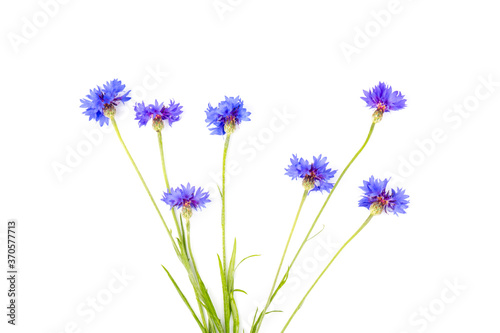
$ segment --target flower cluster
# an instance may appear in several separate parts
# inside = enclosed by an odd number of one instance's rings
[[[208,104],[208,108],[205,112],[207,117],[206,121],[210,130],[212,135],[225,135],[226,133],[231,134],[235,131],[236,127],[243,121],[250,121],[249,117],[251,113],[244,108],[243,103],[239,96],[235,97],[228,97],[226,96],[224,101],[221,101],[215,108]]]
[[[194,290],[199,309],[199,314],[195,313],[170,273],[164,268],[174,285],[194,316],[202,332],[214,331],[230,333],[233,323],[233,333],[240,332],[237,304],[232,296],[238,289],[234,289],[236,250],[236,240],[227,266],[226,245],[226,165],[228,148],[231,135],[243,121],[249,121],[251,113],[246,110],[240,97],[227,97],[214,108],[209,104],[205,113],[207,126],[212,135],[226,135],[222,163],[222,183],[219,192],[222,203],[221,219],[222,235],[222,254],[219,258],[218,270],[221,276],[224,305],[224,316],[222,321],[198,270],[191,245],[191,218],[194,210],[200,210],[210,203],[209,193],[200,187],[192,186],[188,183],[176,188],[171,188],[164,192],[161,200],[170,207],[176,230],[170,229],[144,179],[123,140],[115,120],[116,106],[129,100],[129,91],[125,91],[125,85],[118,80],[113,80],[91,91],[85,99],[81,99],[83,113],[103,126],[111,119],[118,138],[127,154],[164,225],[177,255],[187,272]],[[348,169],[366,146],[372,135],[376,123],[380,122],[385,112],[401,110],[406,107],[406,98],[398,91],[394,91],[386,84],[381,82],[361,97],[371,109],[375,109],[372,123],[365,142],[350,161],[334,184],[333,180],[337,172],[328,167],[327,158],[322,155],[314,156],[311,162],[294,154],[290,159],[290,164],[285,169],[285,174],[294,180],[300,179],[305,190],[279,264],[277,272],[265,306],[258,315],[257,308],[250,332],[258,333],[265,316],[274,311],[267,311],[274,297],[287,281],[288,273],[305,245],[310,239],[318,220],[334,191]],[[374,216],[384,213],[405,214],[409,206],[409,197],[403,189],[387,189],[389,179],[380,180],[372,176],[360,186],[364,194],[357,205],[367,208],[370,212],[365,221],[352,237],[338,250],[302,299],[283,329],[284,331],[315,285],[338,255],[349,243],[370,221]],[[167,121],[169,126],[180,120],[183,107],[171,99],[168,106],[155,100],[154,104],[136,103],[134,107],[135,117],[140,127],[145,126],[151,119],[154,130],[158,132],[158,142],[165,184],[170,187],[167,175],[161,132]],[[278,283],[285,258],[304,204],[312,191],[325,191],[329,194],[310,227],[287,270],[282,276],[282,280]]]
[[[359,186],[364,192],[361,200],[359,200],[359,206],[369,209],[372,214],[377,215],[381,214],[382,212],[398,214],[405,214],[408,207],[409,201],[407,200],[409,196],[405,194],[405,190],[399,188],[395,189],[387,190],[387,186],[389,179],[380,180],[371,176],[368,181],[363,181],[363,186]]]
[[[170,102],[169,106],[164,106],[164,102],[159,104],[157,100],[155,100],[155,104],[145,105],[145,102],[137,103],[134,107],[136,114],[136,118],[134,119],[139,121],[139,127],[146,125],[150,119],[153,119],[153,128],[157,131],[161,131],[164,126],[164,121],[167,121],[170,127],[175,122],[179,121],[182,113],[182,106],[172,100]]]
[[[360,98],[367,103],[367,106],[371,108],[376,110],[373,115],[373,119],[375,123],[380,122],[385,112],[395,111],[400,110],[406,107],[406,99],[404,99],[405,96],[398,91],[393,91],[391,87],[384,83],[380,82],[376,86],[368,91],[363,91],[365,96]]]
[[[315,191],[324,191],[329,192],[333,188],[333,184],[328,181],[333,178],[337,171],[338,170],[332,170],[327,168],[328,162],[325,162],[327,158],[320,155],[317,157],[313,157],[313,162],[311,163],[302,158],[298,159],[297,155],[294,154],[290,160],[291,164],[285,169],[286,171],[285,175],[289,176],[294,180],[298,178],[303,179],[303,185],[306,190]]]
[[[204,192],[201,187],[197,189],[193,185],[192,187],[188,182],[187,186],[182,185],[175,189],[172,188],[169,193],[165,192],[163,197],[164,198],[160,199],[170,206],[171,209],[175,208],[182,209],[182,213],[185,218],[188,219],[191,217],[193,208],[196,210],[203,208],[205,208],[205,204],[211,202],[209,198],[209,192]]]
[[[121,102],[123,103],[131,99],[127,96],[131,91],[124,92],[125,86],[122,82],[116,79],[105,83],[102,88],[98,86],[94,89],[91,89],[89,95],[86,95],[87,99],[81,99],[81,107],[87,109],[82,113],[89,116],[89,120],[95,119],[102,127],[105,124],[109,125],[109,117],[113,117],[116,112],[115,107]]]

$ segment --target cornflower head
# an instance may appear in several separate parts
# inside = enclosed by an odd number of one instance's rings
[[[373,115],[373,122],[376,123],[381,122],[384,112],[396,111],[400,110],[406,107],[406,99],[404,99],[405,96],[398,91],[393,91],[392,88],[385,83],[379,82],[380,83],[368,91],[363,91],[365,96],[360,98],[364,100],[369,108],[376,109]]]
[[[131,91],[124,92],[125,86],[120,80],[115,79],[105,83],[102,89],[99,85],[96,89],[91,89],[89,95],[86,96],[86,99],[81,99],[81,107],[87,109],[82,113],[89,116],[89,120],[95,119],[102,127],[105,124],[109,125],[109,118],[113,117],[116,113],[116,106],[121,102],[123,103],[131,99],[127,96]]]
[[[329,193],[334,184],[328,181],[333,178],[337,171],[327,168],[328,162],[326,162],[327,158],[320,155],[317,157],[313,157],[313,162],[311,163],[307,160],[300,158],[300,159],[294,154],[290,160],[291,164],[285,169],[286,173],[284,174],[289,176],[294,180],[298,178],[302,178],[302,184],[305,189],[311,191],[322,191],[324,190]]]
[[[182,185],[176,189],[172,188],[169,193],[164,192],[164,196],[161,200],[165,202],[171,209],[176,208],[182,210],[182,216],[188,220],[192,217],[192,209],[199,210],[197,209],[205,208],[205,204],[211,202],[209,198],[209,193],[204,191],[200,186],[197,190],[193,185],[192,187],[188,182],[187,186]]]
[[[174,100],[170,100],[170,104],[166,107],[163,103],[159,104],[157,100],[155,100],[155,104],[145,105],[145,102],[137,103],[134,107],[136,114],[135,120],[139,120],[139,127],[146,125],[150,119],[152,119],[153,125],[153,129],[158,132],[164,128],[164,121],[168,121],[169,126],[172,126],[173,123],[180,120],[180,115],[183,113],[182,108],[179,103],[176,104]]]
[[[409,201],[407,200],[409,196],[405,194],[405,190],[399,188],[387,190],[387,186],[389,179],[380,180],[371,176],[368,181],[363,181],[363,186],[360,186],[364,193],[358,203],[359,207],[364,207],[370,210],[370,213],[374,215],[379,215],[383,212],[388,213],[393,213],[396,215],[401,214],[405,214],[408,207]]]
[[[238,125],[243,121],[250,121],[249,117],[251,113],[244,108],[243,102],[239,96],[235,97],[228,97],[226,96],[224,101],[219,102],[218,107],[213,107],[208,103],[208,109],[205,111],[207,116],[206,121],[210,130],[212,135],[225,135],[226,133],[231,134],[235,131]]]

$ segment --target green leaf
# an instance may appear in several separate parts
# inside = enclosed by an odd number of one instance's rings
[[[182,240],[183,244],[186,244],[186,238],[185,233],[186,235],[184,227],[183,222],[182,214],[179,214],[180,224],[182,235]]]
[[[227,275],[227,285],[228,293],[230,297],[230,303],[231,315],[233,318],[233,332],[239,332],[239,315],[236,304],[233,297],[234,287],[235,267],[237,247],[237,243],[235,238],[234,242],[233,249],[231,257],[229,264]]]
[[[245,294],[248,295],[244,290],[238,289],[234,289],[233,292],[240,292]]]
[[[314,235],[308,239],[307,239],[306,243],[307,242],[311,240],[321,233],[325,228],[325,225],[323,225],[323,228],[318,232]]]
[[[252,327],[251,325],[252,329],[251,331],[253,331],[253,329],[255,322],[258,311],[258,307],[255,312],[254,317],[252,323]]]
[[[171,275],[167,269],[162,265],[162,266],[168,275],[171,281],[178,292],[180,296],[190,311],[196,321],[200,327],[202,331],[202,332],[206,332],[206,330],[204,326],[202,324],[186,298]]]
[[[280,312],[284,312],[281,310],[271,310],[273,311],[269,311],[264,314],[266,315],[271,313]]]
[[[272,295],[269,302],[271,303],[273,299],[274,299],[278,292],[283,286],[286,282],[287,281],[289,272],[291,267],[289,266],[287,270],[280,283]],[[252,328],[251,333],[255,333],[257,328],[263,320],[265,315],[275,311],[265,312],[261,312],[256,322],[252,326]]]
[[[217,183],[217,187],[219,191],[219,193],[222,199],[222,196],[223,198],[222,192],[218,184]]]
[[[274,292],[270,300],[272,301],[277,294],[279,290],[283,287],[286,282],[288,278],[288,275],[290,271],[290,265],[287,270],[280,283]]]
[[[236,250],[236,238],[234,241],[233,249],[228,269],[227,276],[227,281],[229,295],[231,293],[234,288],[234,276],[235,270]]]
[[[227,283],[225,274],[223,266],[219,255],[218,256],[219,266],[220,270],[222,286],[223,291],[224,307],[225,327],[227,332],[229,332],[229,327],[231,314],[230,303],[230,299],[227,287]]]
[[[236,303],[234,299],[234,294],[233,292],[230,296],[231,307],[233,319],[233,333],[235,333],[239,332],[239,324],[240,326],[239,318],[239,314],[237,308]]]
[[[239,266],[239,265],[245,261],[246,260],[252,257],[262,256],[259,254],[255,254],[257,255],[252,255],[248,256],[241,260],[239,264],[236,266],[235,271]]]
[[[202,300],[203,305],[207,311],[208,314],[211,321],[215,326],[217,328],[218,332],[224,332],[224,330],[222,326],[222,324],[218,316],[209,294],[200,276],[198,274],[198,287],[200,294],[201,302]]]

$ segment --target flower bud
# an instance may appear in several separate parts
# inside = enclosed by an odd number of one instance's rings
[[[110,118],[110,119],[114,117],[116,113],[116,109],[114,105],[112,104],[108,104],[104,106],[103,113],[106,117]]]
[[[162,131],[164,127],[164,123],[161,117],[160,116],[156,116],[153,120],[152,124],[153,128],[156,132],[158,132]]]
[[[224,131],[228,134],[233,134],[236,129],[236,122],[234,118],[225,123],[224,127]]]
[[[382,119],[385,111],[381,108],[377,108],[375,112],[374,112],[372,116],[373,120],[373,123],[379,123]]]
[[[189,220],[192,216],[192,209],[190,205],[188,204],[186,205],[184,205],[182,209],[182,216],[187,220]]]
[[[375,201],[377,202],[372,203],[369,210],[370,210],[370,214],[375,215],[379,215],[384,211],[384,207],[385,207],[383,203],[379,201]]]
[[[302,182],[304,189],[309,191],[315,188],[315,179],[313,177],[309,177],[305,176]]]

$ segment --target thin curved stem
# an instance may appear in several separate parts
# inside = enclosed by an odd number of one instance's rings
[[[197,282],[199,278],[199,275],[195,261],[191,246],[190,229],[190,220],[187,220],[186,222],[187,236],[187,240],[189,255],[190,256],[194,271],[195,276]],[[202,317],[204,327],[207,327],[207,325],[205,317],[205,313],[201,302],[199,299],[198,295],[196,295],[201,317]],[[196,294],[196,289],[195,292]]]
[[[164,154],[163,143],[161,131],[158,131],[158,140],[161,158],[161,159],[163,174],[167,190],[168,193],[172,192],[171,191],[167,175]],[[175,223],[176,224],[176,228],[180,239],[183,239],[183,236],[177,216],[176,216],[174,208],[171,208],[171,212]]]
[[[226,240],[225,217],[225,181],[226,165],[227,153],[231,135],[230,133],[227,133],[224,145],[222,167],[222,185],[221,196],[222,204],[221,217],[222,239],[223,263],[223,268],[221,274],[223,274],[222,281],[227,281],[228,276],[227,276],[226,253]],[[222,287],[225,292],[224,303],[224,310],[225,328],[228,333],[229,331],[229,323],[231,315],[230,298],[226,295],[229,295],[229,290],[227,284],[225,282]]]
[[[321,273],[309,289],[296,308],[291,316],[288,320],[281,332],[282,333],[286,330],[291,321],[303,304],[305,300],[312,290],[334,261],[337,257],[342,251],[364,228],[370,221],[374,215],[370,214],[363,224],[361,226],[346,242],[338,251]]]
[[[171,192],[171,187],[170,187],[167,175],[162,136],[161,131],[157,131],[158,141],[161,159],[163,175],[168,194]],[[184,231],[181,227],[176,214],[174,208],[171,208],[171,212],[174,220],[179,237],[182,241],[181,240],[182,247],[180,251],[187,255],[188,249],[186,249],[186,245],[184,239]],[[191,260],[192,258],[194,272],[193,272],[188,262],[186,268],[189,274],[193,274],[195,278],[194,282],[198,282],[198,272],[196,267],[194,263],[194,259],[192,255],[190,247],[189,228],[189,220],[187,221],[188,239],[188,244]],[[196,298],[202,319],[204,328],[208,328],[207,327],[204,310],[201,302],[199,298],[197,290],[198,286],[193,286],[195,292]]]
[[[367,136],[363,144],[350,161],[341,173],[333,187],[316,217],[303,241],[289,266],[290,270],[297,259],[303,248],[307,242],[311,238],[309,238],[314,229],[317,222],[330,199],[343,177],[349,168],[361,153],[364,149],[368,143],[371,137],[375,127],[375,123],[372,123]],[[257,333],[261,325],[262,321],[261,321],[255,331],[252,332]],[[283,278],[285,279],[286,274]]]
[[[322,213],[330,199],[333,193],[339,184],[345,174],[349,168],[361,153],[364,149],[369,141],[373,132],[376,123],[372,123],[369,132],[365,141],[361,147],[353,157],[344,169],[340,175],[331,191],[327,197],[323,205],[310,228],[302,243],[292,261],[289,267],[292,267],[304,246],[309,239],[309,237],[313,230]]]
[[[122,138],[117,125],[115,118],[111,117],[111,121],[119,140],[121,143],[125,151],[136,171],[149,197],[163,224],[166,229],[169,236],[173,245],[178,256],[180,253],[176,243],[175,242],[172,235],[172,231],[168,227],[155,201],[148,187],[137,166],[131,155]]]
[[[223,258],[223,264],[224,272],[226,272],[226,257],[225,222],[225,181],[226,161],[228,148],[231,134],[227,134],[224,145],[223,155],[222,174],[222,190],[221,194],[222,204],[221,221],[222,231],[222,238]]]
[[[266,304],[264,308],[261,313],[264,318],[266,312],[272,301],[273,295],[275,291],[276,284],[285,258],[288,248],[294,232],[298,219],[304,203],[308,195],[309,190],[304,190],[304,192],[293,224],[281,258],[279,266],[275,276],[271,290]],[[258,323],[255,332],[259,330],[263,320],[263,317]]]

